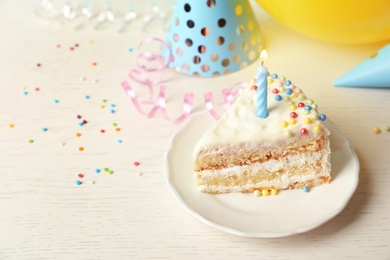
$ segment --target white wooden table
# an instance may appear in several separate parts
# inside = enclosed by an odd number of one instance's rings
[[[136,67],[137,44],[149,36],[164,37],[166,31],[155,21],[141,31],[141,20],[135,21],[125,33],[116,33],[119,23],[96,30],[89,26],[78,31],[68,25],[37,18],[33,12],[41,1],[18,1],[0,2],[0,199],[0,259],[236,259],[241,258],[314,259],[389,259],[390,255],[390,162],[389,157],[390,133],[372,134],[372,128],[390,126],[390,89],[334,88],[333,81],[382,47],[384,43],[359,46],[347,46],[317,41],[298,34],[280,25],[261,10],[259,6],[254,6],[267,39],[268,68],[293,80],[315,99],[321,109],[355,145],[361,164],[360,181],[356,192],[343,212],[323,225],[311,231],[290,237],[267,239],[246,238],[225,233],[202,223],[183,209],[174,197],[165,182],[163,159],[170,138],[180,126],[165,120],[159,111],[153,118],[142,117],[136,110],[120,86],[130,69]],[[218,97],[221,90],[239,81],[246,80],[254,75],[257,64],[253,64],[247,68],[226,76],[214,78],[189,77],[170,70],[149,75],[155,80],[165,77],[167,88],[167,111],[173,118],[181,114],[182,98],[185,92],[192,91],[195,95],[193,112],[204,110],[203,94],[210,90]],[[132,1],[140,14],[145,14],[151,7],[141,1]],[[123,11],[128,3],[114,1],[115,5]],[[137,94],[146,96],[146,89],[137,88]],[[81,127],[78,123],[84,119],[89,122]],[[111,104],[115,105],[115,113],[110,112]],[[112,174],[105,172],[104,167],[113,170]],[[83,180],[81,185],[76,185],[76,180]],[[81,173],[85,176],[81,179],[77,175]]]

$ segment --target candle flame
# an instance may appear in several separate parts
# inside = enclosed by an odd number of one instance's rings
[[[263,62],[267,60],[267,53],[265,49],[263,49],[260,54],[260,60]]]

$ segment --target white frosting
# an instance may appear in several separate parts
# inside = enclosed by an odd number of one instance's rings
[[[202,146],[210,146],[228,144],[233,145],[247,143],[260,143],[265,146],[272,146],[277,142],[290,141],[289,138],[295,138],[299,137],[301,128],[305,128],[309,131],[307,135],[313,135],[318,134],[312,129],[317,125],[321,126],[321,132],[325,131],[327,135],[329,134],[321,120],[318,119],[318,113],[315,105],[311,110],[309,115],[305,114],[305,108],[298,108],[298,103],[302,102],[306,105],[310,104],[313,106],[313,101],[303,97],[300,89],[293,85],[285,86],[285,82],[277,79],[275,80],[269,78],[268,91],[268,99],[267,97],[269,117],[265,118],[260,118],[256,116],[257,98],[257,91],[251,89],[252,85],[251,83],[236,100],[234,104],[224,113],[220,120],[213,124],[204,134],[198,142],[194,150],[194,156]],[[291,110],[291,102],[285,101],[286,97],[296,105],[297,109],[293,111],[299,115],[296,119],[296,124],[290,124],[285,128],[281,126],[281,122],[285,121],[289,122]],[[284,89],[290,88],[297,94],[291,95],[287,95]],[[313,122],[309,124],[304,122],[304,118],[310,118]],[[278,101],[274,98],[277,95],[283,96],[283,100]],[[293,137],[286,137],[286,131],[291,131]],[[271,92],[275,88],[279,90],[278,95]],[[317,119],[312,117],[313,115],[317,115]]]

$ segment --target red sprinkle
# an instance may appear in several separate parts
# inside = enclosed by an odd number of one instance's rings
[[[302,136],[303,135],[306,135],[308,132],[309,131],[305,128],[301,128],[300,132]]]
[[[257,90],[258,87],[255,85],[254,84],[251,88],[251,90]]]
[[[291,112],[290,115],[291,118],[297,118],[298,116],[299,115],[295,112]]]
[[[273,94],[278,94],[279,92],[280,91],[276,88],[275,87],[272,91]]]
[[[74,49],[74,47],[70,47],[70,50],[73,51]]]
[[[62,45],[58,44],[57,43],[56,48],[60,48],[61,46]]]
[[[81,173],[79,173],[78,176],[79,178],[83,178],[85,176]]]
[[[41,64],[39,63],[37,63],[37,67],[41,67]]]
[[[137,161],[135,161],[134,164],[135,166],[139,166],[141,164]]]
[[[89,123],[84,119],[82,122],[83,125]]]
[[[37,86],[35,89],[35,91],[39,91],[40,90]]]
[[[105,130],[103,129],[100,130],[101,133],[105,133]]]
[[[303,102],[299,102],[298,105],[299,108],[301,108],[305,107],[305,104]]]
[[[81,119],[82,118],[81,115],[77,115],[77,119]]]

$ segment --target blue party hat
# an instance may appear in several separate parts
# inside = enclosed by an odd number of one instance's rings
[[[259,58],[260,51],[263,49],[263,40],[261,36],[260,28],[248,0],[236,0],[232,1],[220,0],[208,0],[198,1],[178,0],[171,20],[170,27],[165,39],[166,45],[163,49],[162,54],[165,59],[169,61],[167,66],[185,74],[192,75],[199,75],[203,77],[208,77],[216,75],[225,75],[239,70],[247,66]]]
[[[376,53],[348,72],[334,82],[334,86],[355,87],[390,87],[390,43]]]

